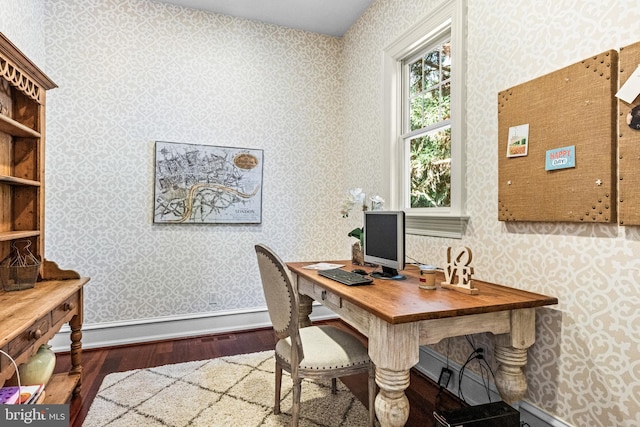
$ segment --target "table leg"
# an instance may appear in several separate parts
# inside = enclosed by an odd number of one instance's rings
[[[511,404],[520,400],[526,395],[527,387],[526,378],[522,369],[527,363],[527,349],[518,349],[504,344],[510,342],[509,335],[496,337],[495,354],[496,361],[500,364],[495,374],[496,385],[504,401]],[[499,344],[501,341],[503,345]]]
[[[299,312],[298,317],[299,321],[299,327],[303,328],[311,325],[310,317],[309,317],[312,311],[312,307],[313,299],[307,295],[303,295],[299,294]]]
[[[70,349],[71,359],[71,365],[70,374],[79,374],[80,378],[76,386],[73,391],[73,396],[77,396],[80,394],[82,382],[82,330],[84,310],[83,307],[84,302],[83,293],[83,288],[78,290],[78,303],[79,305],[77,314],[71,318],[69,324],[71,331],[70,337],[71,341]]]
[[[369,353],[376,369],[376,383],[381,388],[375,400],[375,409],[377,417],[382,427],[397,427],[404,426],[408,419],[409,413],[409,403],[404,391],[409,387],[410,370],[419,360],[419,337],[417,324],[412,323],[393,325],[375,317],[371,319],[369,339]]]
[[[311,326],[310,314],[312,313],[313,298],[307,295],[302,294],[298,292],[298,323],[300,328]],[[298,281],[299,279],[296,273],[291,273],[292,282],[294,286],[294,289],[298,290]]]
[[[527,350],[535,341],[535,309],[523,309],[511,311],[511,333],[496,336],[495,347],[495,358],[499,365],[495,375],[496,385],[501,396],[505,402],[512,404],[525,397],[527,389],[527,383],[523,369],[527,362]]]
[[[70,374],[80,374],[80,379],[73,391],[73,395],[78,396],[81,390],[82,376],[82,328],[81,315],[75,315],[69,323],[71,331],[70,337],[71,341],[70,353],[71,353],[71,365]]]
[[[394,371],[378,367],[376,368],[376,382],[381,389],[375,399],[375,411],[382,427],[390,426],[397,427],[405,425],[409,415],[409,403],[404,391],[409,387],[409,370],[404,371]]]

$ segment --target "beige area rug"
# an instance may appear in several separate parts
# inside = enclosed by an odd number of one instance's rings
[[[106,376],[83,424],[84,427],[188,426],[217,427],[289,426],[292,394],[290,377],[283,374],[282,389],[281,415],[273,415],[275,373],[273,351],[261,352],[157,367],[110,374]],[[367,426],[368,413],[364,405],[338,380],[338,395],[331,395],[330,382],[304,380],[302,386],[300,427],[337,426]]]

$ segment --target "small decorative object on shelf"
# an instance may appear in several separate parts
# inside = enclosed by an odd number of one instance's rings
[[[5,291],[14,291],[34,288],[37,279],[41,263],[30,251],[31,241],[27,240],[17,240],[12,243],[12,252],[0,264],[0,280]]]
[[[53,374],[56,362],[56,358],[55,353],[51,350],[51,346],[47,344],[43,344],[39,348],[35,355],[32,356],[27,363],[19,365],[18,370],[21,385],[27,386],[28,385],[47,384]],[[15,375],[7,381],[7,385],[17,385],[17,376]]]
[[[473,288],[471,277],[474,271],[473,267],[470,266],[472,258],[472,251],[467,247],[460,251],[456,257],[452,258],[451,252],[452,248],[448,246],[447,253],[447,264],[444,271],[445,281],[441,283],[442,288],[450,289],[472,295],[476,295],[480,292],[477,288]],[[457,283],[454,283],[457,277]]]

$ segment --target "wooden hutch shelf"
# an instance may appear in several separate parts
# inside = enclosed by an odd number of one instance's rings
[[[17,137],[25,137],[40,138],[41,134],[37,131],[26,126],[4,115],[0,114],[0,131],[9,135]]]
[[[38,274],[38,280],[29,282],[30,286],[15,286],[8,277],[9,266],[0,262],[0,349],[10,355],[18,365],[27,362],[40,346],[52,339],[64,324],[69,324],[71,331],[71,352],[72,366],[69,374],[55,374],[46,385],[44,404],[66,403],[71,396],[79,394],[82,376],[81,347],[83,311],[83,288],[89,279],[80,277],[75,271],[58,269],[58,265],[44,258],[44,183],[45,111],[46,91],[57,86],[0,32],[0,261],[13,259],[19,247],[26,248],[41,263],[33,262],[32,271]],[[15,373],[15,368],[9,359],[0,353],[0,386]]]
[[[24,179],[10,176],[0,176],[0,183],[4,183],[9,185],[30,186],[37,187],[42,186],[40,182],[28,179]]]
[[[30,238],[31,237],[35,237],[40,235],[40,231],[36,230],[25,230],[23,231],[16,231],[0,232],[0,241],[12,241]]]

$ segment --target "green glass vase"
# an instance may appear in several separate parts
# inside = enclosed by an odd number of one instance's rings
[[[53,373],[55,367],[56,359],[55,353],[51,350],[51,346],[47,344],[43,344],[39,348],[35,355],[34,355],[25,363],[18,366],[18,371],[20,375],[20,381],[21,385],[28,385],[47,384]],[[15,374],[9,381],[17,385],[17,380]]]

